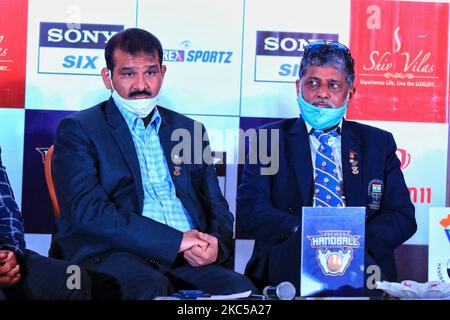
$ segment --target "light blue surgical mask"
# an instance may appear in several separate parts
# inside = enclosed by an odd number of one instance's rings
[[[140,118],[144,118],[148,116],[157,104],[158,100],[159,100],[158,95],[152,98],[144,99],[126,99],[119,95],[119,94],[114,88],[112,83],[111,74],[110,70],[109,76],[112,89],[112,93],[111,95],[114,101],[117,105],[134,114]]]
[[[330,128],[336,126],[341,120],[344,116],[346,112],[348,104],[348,96],[341,108],[321,108],[307,102],[302,96],[300,91],[297,101],[300,108],[300,113],[303,119],[310,125],[315,129],[322,130]]]
[[[126,99],[120,96],[116,90],[114,90],[111,95],[116,105],[120,106],[126,110],[134,114],[140,118],[144,118],[148,116],[157,104],[158,100],[157,96],[152,98],[146,99]]]

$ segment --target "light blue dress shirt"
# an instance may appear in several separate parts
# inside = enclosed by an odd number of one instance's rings
[[[143,120],[136,115],[116,104],[127,124],[132,136],[138,157],[140,168],[144,193],[144,202],[142,215],[149,218],[170,226],[180,231],[184,232],[191,229],[195,229],[195,224],[177,196],[176,192],[159,138],[159,130],[161,123],[161,118],[156,106],[149,124],[145,128]]]

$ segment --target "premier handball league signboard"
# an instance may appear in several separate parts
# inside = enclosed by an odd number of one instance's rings
[[[429,248],[428,277],[428,281],[438,281],[442,283],[450,283],[450,208],[440,207],[442,208],[431,208],[429,216],[430,221],[429,226],[430,231]]]
[[[330,208],[326,207],[304,207],[302,218],[301,255],[301,273],[300,290],[301,296],[363,296],[364,273],[365,214],[365,207]]]

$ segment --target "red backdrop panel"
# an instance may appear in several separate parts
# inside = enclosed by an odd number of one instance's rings
[[[352,0],[351,9],[350,47],[356,63],[356,81],[357,93],[346,115],[352,119],[447,123],[448,67],[448,39],[449,5],[445,3],[431,3],[388,1]]]
[[[14,1],[0,1],[0,107],[19,108],[24,108],[25,92],[26,57],[27,25],[28,0],[16,0]]]

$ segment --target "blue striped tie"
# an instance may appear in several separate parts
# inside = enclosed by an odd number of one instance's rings
[[[315,130],[313,134],[321,143],[316,154],[315,169],[314,202],[316,207],[343,207],[344,203],[341,197],[341,189],[337,173],[337,169],[332,149],[327,143],[331,136],[336,137],[338,133],[334,130],[326,133],[320,130]]]

